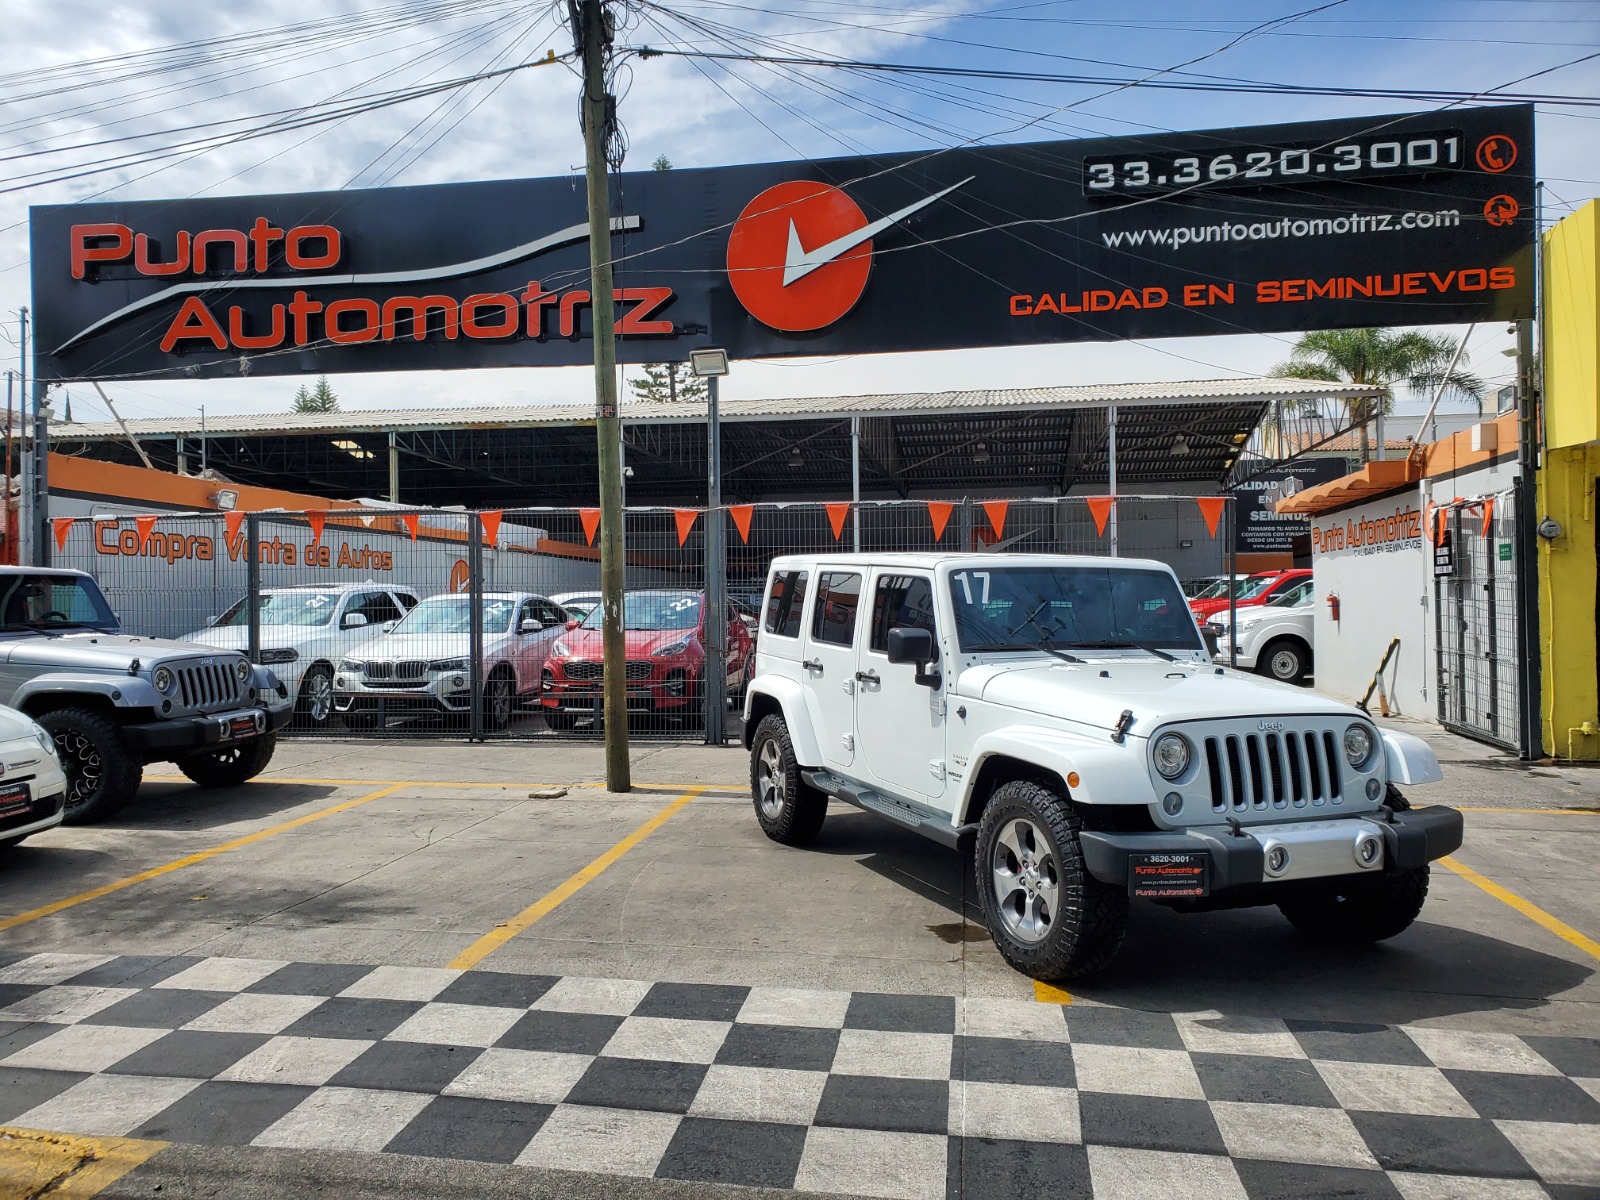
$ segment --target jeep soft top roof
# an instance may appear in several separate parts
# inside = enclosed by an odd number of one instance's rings
[[[943,565],[974,567],[1045,567],[1078,566],[1153,569],[1168,573],[1172,570],[1166,563],[1152,559],[1112,557],[1100,555],[1024,554],[978,552],[913,554],[905,553],[876,554],[865,552],[816,553],[783,555],[773,559],[769,570],[794,569],[810,565],[852,567],[884,566],[933,571]]]

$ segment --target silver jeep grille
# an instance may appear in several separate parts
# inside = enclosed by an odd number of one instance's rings
[[[177,680],[179,701],[186,708],[205,710],[235,705],[242,701],[242,687],[235,672],[236,659],[223,659],[207,662],[182,662],[171,665]]]
[[[1343,802],[1341,752],[1334,733],[1326,730],[1287,730],[1280,732],[1214,735],[1203,738],[1205,764],[1214,813],[1257,811],[1274,808],[1338,805]]]

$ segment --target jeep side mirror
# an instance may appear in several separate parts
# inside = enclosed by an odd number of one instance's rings
[[[890,664],[914,664],[920,666],[934,660],[936,656],[931,631],[918,628],[891,628],[887,636],[887,654]]]
[[[347,629],[365,627],[368,623],[368,619],[364,614],[354,612],[345,614],[341,623],[341,627]]]
[[[524,634],[533,633],[541,631],[544,627],[542,622],[536,619],[529,618],[521,621],[519,628],[519,632]]]

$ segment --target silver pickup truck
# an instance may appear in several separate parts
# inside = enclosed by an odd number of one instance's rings
[[[83,824],[106,819],[123,807],[138,789],[146,762],[170,761],[201,786],[234,786],[262,772],[273,755],[277,732],[289,719],[293,708],[286,688],[270,670],[252,665],[244,655],[183,642],[125,635],[93,577],[79,571],[0,567],[0,702],[25,712],[53,736],[67,780],[65,822]]]

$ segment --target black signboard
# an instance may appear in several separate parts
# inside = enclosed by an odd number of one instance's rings
[[[1349,472],[1344,457],[1317,459],[1304,459],[1281,465],[1263,468],[1231,489],[1236,498],[1235,546],[1238,554],[1261,553],[1284,554],[1296,552],[1296,539],[1310,537],[1311,524],[1309,516],[1278,513],[1275,507],[1278,501],[1298,491],[1342,477]]]
[[[1436,578],[1451,577],[1456,573],[1455,547],[1453,531],[1447,527],[1438,531],[1438,539],[1435,543],[1433,554],[1433,573]]]
[[[625,174],[614,189],[617,324],[624,361],[683,360],[694,346],[721,345],[735,358],[932,350],[1088,340],[1515,319],[1532,315],[1534,230],[1532,108],[1510,106],[1141,137],[962,148],[925,153]],[[592,361],[585,192],[568,177],[357,191],[40,207],[32,211],[33,300],[43,380],[579,364]]]

